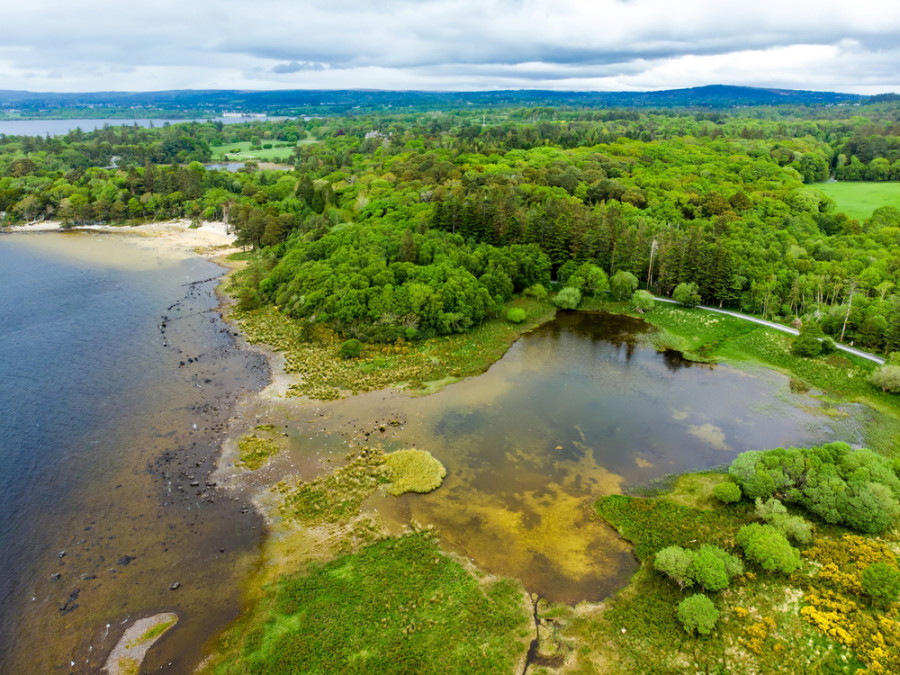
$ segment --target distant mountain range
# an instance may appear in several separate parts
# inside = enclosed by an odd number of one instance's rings
[[[853,94],[720,85],[647,92],[576,92],[537,90],[515,90],[472,92],[387,91],[375,90],[285,90],[263,91],[221,90],[181,90],[141,92],[40,93],[0,89],[0,114],[44,117],[77,111],[86,116],[100,116],[113,112],[119,115],[126,110],[139,115],[162,112],[181,114],[218,114],[224,111],[276,114],[315,114],[344,112],[355,109],[415,108],[446,109],[463,107],[544,106],[667,108],[681,107],[720,108],[769,105],[822,105],[866,102],[869,98]]]

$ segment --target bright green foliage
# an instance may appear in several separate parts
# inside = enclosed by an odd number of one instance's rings
[[[527,296],[533,297],[539,300],[543,300],[547,298],[548,292],[542,284],[538,283],[526,288],[522,293]]]
[[[725,504],[731,504],[740,501],[742,497],[742,493],[739,485],[730,481],[726,481],[716,485],[713,490],[713,495],[720,501]]]
[[[719,617],[719,613],[710,599],[701,594],[695,594],[680,602],[677,609],[677,615],[685,630],[689,633],[696,632],[701,635],[707,635],[711,633]]]
[[[384,455],[384,463],[390,469],[389,480],[387,489],[390,494],[398,496],[407,492],[427,493],[439,488],[446,474],[446,470],[443,464],[426,451],[413,449],[406,449]]]
[[[507,311],[506,319],[512,323],[518,324],[523,322],[527,318],[527,314],[525,310],[520,308],[512,308]]]
[[[871,597],[874,603],[886,607],[900,599],[900,571],[896,567],[883,562],[877,562],[870,565],[863,570],[861,576],[861,581],[864,592]]]
[[[812,524],[800,516],[788,515],[787,510],[781,502],[773,497],[764,502],[759,497],[755,501],[755,510],[757,517],[774,527],[788,538],[798,544],[809,544],[812,540]]]
[[[698,290],[697,284],[692,282],[683,282],[676,286],[672,294],[672,298],[686,307],[694,307],[700,303],[701,299]]]
[[[846,443],[831,443],[819,447],[807,448],[776,449],[768,451],[749,451],[737,456],[728,472],[738,481],[747,497],[765,499],[777,496],[789,502],[798,503],[827,522],[846,526],[866,533],[877,533],[887,529],[900,514],[900,479],[894,471],[890,460],[867,449],[853,451]],[[800,527],[795,523],[788,526],[792,531],[799,532]]]
[[[697,583],[708,591],[716,591],[726,588],[729,584],[731,578],[743,573],[743,566],[740,560],[716,546],[704,544],[694,555],[694,577]]]
[[[558,292],[556,296],[553,299],[554,304],[563,309],[575,309],[581,303],[581,292],[576,288],[567,286]]]
[[[783,534],[771,525],[761,525],[757,523],[752,523],[743,527],[738,531],[736,539],[739,545],[743,548],[746,558],[768,572],[779,572],[788,574],[798,569],[801,564],[799,552],[791,546]]]
[[[626,300],[632,297],[638,285],[638,280],[636,276],[629,272],[621,270],[616,272],[609,281],[609,287],[614,297],[618,300]]]
[[[884,392],[895,393],[900,393],[900,366],[896,365],[884,365],[874,371],[869,378],[869,382],[874,385],[881,388]]]
[[[355,358],[359,357],[362,351],[362,345],[358,339],[348,339],[339,347],[339,355],[343,358]]]
[[[717,546],[704,544],[697,550],[685,549],[679,546],[669,546],[659,551],[654,557],[654,568],[667,576],[682,588],[691,587],[696,583],[708,591],[718,591],[727,587],[732,578],[743,573],[743,565],[740,560]]]
[[[679,546],[669,546],[659,551],[654,557],[654,568],[667,576],[682,588],[693,586],[693,571],[694,553]]]
[[[655,301],[653,295],[647,291],[643,290],[637,290],[632,297],[632,302],[634,303],[635,309],[642,313],[652,310],[655,304]]]
[[[265,591],[268,601],[261,605],[265,609],[246,626],[236,628],[234,638],[241,651],[228,655],[214,671],[223,675],[278,673],[468,673],[511,672],[528,647],[520,636],[527,633],[529,617],[523,605],[521,588],[510,581],[480,582],[463,569],[460,564],[441,554],[434,542],[421,533],[385,540],[322,565],[311,565],[305,573],[287,577]]]

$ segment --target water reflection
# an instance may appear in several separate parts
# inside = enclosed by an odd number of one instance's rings
[[[376,499],[378,513],[398,523],[414,520],[435,525],[444,545],[471,559],[488,571],[521,579],[528,589],[556,601],[599,600],[621,586],[637,567],[630,550],[611,529],[591,519],[591,505],[598,496],[618,492],[628,483],[646,482],[665,474],[722,465],[744,450],[813,443],[835,438],[827,416],[817,413],[820,403],[809,395],[792,393],[787,378],[773,371],[744,372],[728,367],[693,364],[674,352],[657,353],[644,341],[651,328],[641,320],[602,313],[560,312],[555,319],[524,336],[486,373],[451,386],[434,395],[417,399],[381,392],[327,405],[330,427],[319,436],[310,436],[294,447],[297,458],[321,448],[326,437],[367,420],[388,419],[402,408],[406,427],[385,447],[414,446],[428,449],[449,468],[443,487],[432,494]],[[376,435],[356,439],[369,444]]]

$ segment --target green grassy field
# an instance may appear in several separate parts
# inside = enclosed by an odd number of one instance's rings
[[[814,184],[814,187],[836,202],[838,210],[842,211],[852,218],[860,220],[868,219],[874,210],[882,206],[892,206],[900,209],[900,182],[826,182]]]
[[[260,673],[509,673],[519,670],[532,633],[521,586],[512,581],[475,578],[456,561],[440,553],[435,542],[425,534],[411,534],[398,538],[384,539],[357,552],[284,578],[264,590],[265,600],[223,637],[221,657],[205,663],[204,672],[220,675]]]
[[[246,141],[211,147],[213,161],[244,161],[248,160],[274,162],[288,162],[294,146],[277,141],[267,141],[263,142],[275,146],[287,146],[283,147],[262,148],[261,146],[253,148],[250,141]],[[297,145],[316,142],[310,138],[309,140],[300,141]]]

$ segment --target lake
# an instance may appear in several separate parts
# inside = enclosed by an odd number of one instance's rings
[[[128,243],[123,236],[82,233],[0,234],[0,403],[0,605],[0,673],[95,673],[129,619],[171,608],[180,615],[179,629],[153,650],[160,664],[174,663],[170,672],[186,672],[199,661],[204,643],[239,612],[241,581],[255,562],[263,524],[237,492],[222,494],[206,482],[237,397],[259,388],[269,376],[261,357],[236,348],[234,337],[218,315],[215,288],[224,269],[199,258],[175,259]]]
[[[559,312],[555,319],[526,334],[484,374],[451,385],[433,395],[417,398],[394,392],[374,392],[343,401],[302,405],[262,401],[252,417],[287,427],[291,444],[252,480],[268,480],[268,486],[290,474],[306,479],[341,462],[350,448],[376,445],[388,451],[412,446],[432,452],[449,470],[442,487],[429,495],[376,496],[368,506],[395,530],[412,521],[434,525],[443,546],[469,559],[488,572],[520,579],[528,590],[556,602],[598,601],[624,586],[637,565],[630,548],[612,529],[590,518],[594,499],[674,473],[728,465],[743,450],[858,439],[854,409],[830,409],[812,395],[792,392],[788,377],[771,370],[691,363],[674,352],[658,353],[645,340],[651,326],[639,320],[605,313]]]
[[[275,119],[280,120],[286,118],[251,118],[215,117],[200,119],[149,119],[145,118],[129,119],[76,119],[0,120],[0,134],[22,136],[48,136],[62,135],[77,128],[85,132],[93,131],[108,126],[136,125],[142,127],[161,127],[167,124],[174,124],[195,121],[203,122],[208,121],[222,122],[224,124],[232,124]]]

